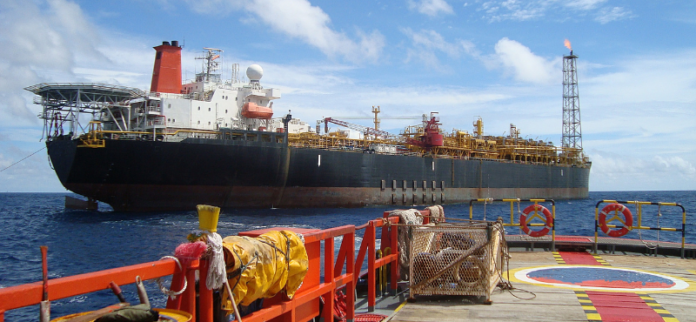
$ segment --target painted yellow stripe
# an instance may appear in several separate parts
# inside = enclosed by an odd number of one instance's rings
[[[676,322],[680,321],[674,317],[670,312],[662,307],[660,303],[659,303],[650,296],[648,295],[640,295],[640,298],[645,301],[646,304],[662,317],[664,321]]]
[[[593,321],[601,321],[601,316],[597,313],[593,313],[591,314],[586,314],[588,320]]]
[[[397,312],[404,307],[407,303],[407,301],[405,301],[397,307],[394,312],[395,313]]]

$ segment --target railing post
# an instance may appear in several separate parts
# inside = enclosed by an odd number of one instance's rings
[[[332,286],[327,294],[324,294],[324,306],[322,314],[324,321],[333,321],[334,311],[334,304],[336,293],[334,278],[334,240],[332,236],[328,238],[324,239],[324,279],[323,283],[329,284]]]
[[[375,245],[376,247],[375,236],[375,225],[373,221],[370,221],[369,225],[367,226],[363,242],[367,242],[368,248],[368,312],[374,312],[376,303],[376,275],[375,267],[376,257],[376,252]]]
[[[207,277],[209,269],[209,260],[205,259],[200,259],[199,298],[199,320],[205,322],[213,322],[213,291],[208,289],[206,285],[207,283]]]
[[[181,290],[184,284],[185,277],[185,273],[187,268],[182,266],[182,270],[177,270],[172,276],[172,282],[171,280],[170,290],[177,291]],[[182,294],[174,297],[168,296],[167,301],[166,308],[168,309],[181,310],[182,304]]]
[[[355,298],[354,296],[356,287],[355,278],[352,276],[358,274],[355,270],[355,227],[353,227],[353,231],[349,234],[344,235],[344,242],[347,237],[349,243],[348,247],[346,263],[346,274],[352,277],[349,280],[346,285],[347,300],[346,303],[348,308],[347,317],[346,315],[347,322],[353,322],[355,318]]]
[[[393,291],[391,295],[396,295],[398,290],[398,283],[400,264],[400,257],[398,243],[398,226],[390,225],[390,230],[391,250],[391,254],[396,254],[396,259],[391,266],[391,288]],[[399,219],[397,217],[396,222],[398,223]]]
[[[192,316],[191,322],[196,322],[196,312],[195,303],[196,299],[195,282],[195,275],[196,271],[199,267],[199,260],[194,260],[189,263],[188,267],[185,267],[185,274],[187,282],[187,287],[183,294],[179,295],[182,297],[181,302],[181,310],[190,313]]]

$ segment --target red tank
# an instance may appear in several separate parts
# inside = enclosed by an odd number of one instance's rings
[[[264,119],[268,119],[272,118],[273,114],[273,110],[269,107],[260,106],[253,102],[248,102],[244,104],[242,111],[242,116],[249,118]]]

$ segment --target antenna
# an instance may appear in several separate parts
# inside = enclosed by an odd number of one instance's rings
[[[204,81],[207,82],[211,80],[211,73],[219,69],[220,64],[216,59],[220,58],[220,54],[224,51],[220,50],[222,49],[204,47],[203,49],[207,51],[204,57],[196,57],[196,59],[204,60],[204,64],[203,68],[205,69],[205,77]]]

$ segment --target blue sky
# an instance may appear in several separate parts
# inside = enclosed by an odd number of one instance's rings
[[[311,124],[325,116],[351,117],[348,121],[368,125],[371,105],[382,106],[382,128],[395,133],[416,121],[395,118],[438,111],[445,131],[456,129],[472,131],[475,118],[483,117],[486,134],[505,135],[513,122],[524,137],[560,143],[562,124],[562,56],[568,53],[563,40],[569,39],[578,58],[579,87],[584,150],[593,162],[590,191],[655,190],[696,190],[696,1],[549,0],[505,1],[405,0],[386,1],[228,0],[123,0],[117,1],[3,0],[0,4],[0,170],[41,149],[40,108],[23,88],[41,82],[102,82],[149,89],[155,47],[164,40],[178,40],[185,45],[183,53],[184,78],[190,78],[201,66],[193,59],[206,47],[222,48],[225,66],[239,62],[242,71],[255,62],[264,68],[263,86],[280,88],[284,96],[273,105],[278,115],[288,111]],[[48,164],[45,150],[0,173],[2,191],[65,191]]]

